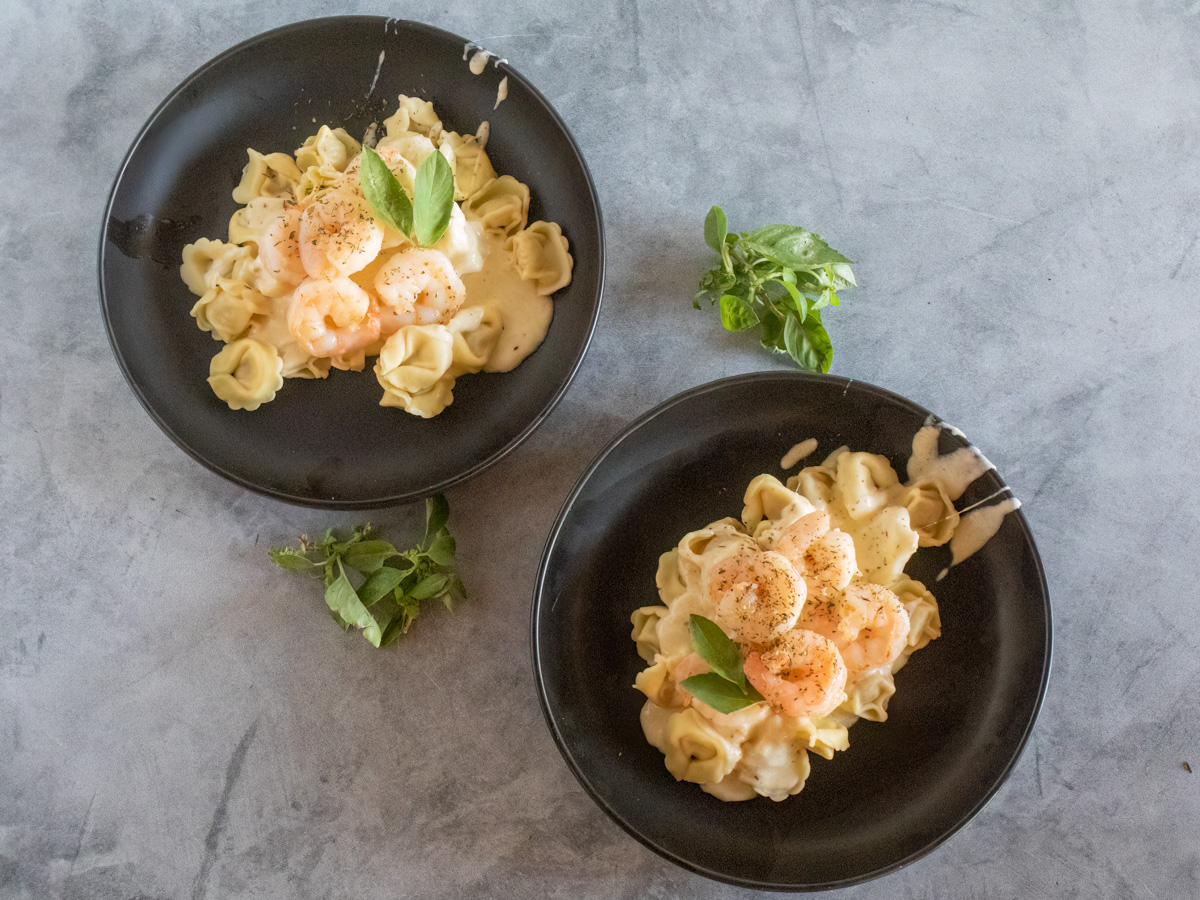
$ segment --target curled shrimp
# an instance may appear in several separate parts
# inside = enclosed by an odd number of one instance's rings
[[[339,277],[328,281],[314,278],[305,279],[295,290],[288,309],[287,320],[289,330],[299,345],[314,357],[325,358],[349,355],[370,345],[380,336],[380,317],[377,304],[366,291],[349,278]]]
[[[265,231],[258,252],[259,260],[265,270],[278,280],[291,285],[298,285],[307,275],[300,257],[298,236],[302,209],[292,204],[284,207],[283,213],[272,222]]]
[[[840,598],[825,600],[809,606],[801,620],[801,626],[829,638],[836,644],[849,670],[856,673],[892,663],[906,646],[910,628],[909,615],[894,592],[879,585],[863,584],[848,587]]]
[[[736,641],[751,644],[765,644],[794,626],[803,608],[806,596],[805,584],[789,561],[779,553],[743,546],[732,554],[715,562],[709,570],[708,577],[710,597],[716,607],[718,624]]]
[[[377,257],[382,247],[383,229],[376,221],[364,198],[347,190],[335,189],[318,196],[301,214],[298,232],[300,258],[306,273],[311,277],[329,279],[350,275],[362,270]]]
[[[786,715],[816,717],[830,713],[846,699],[845,688],[848,675],[847,667],[833,641],[810,630],[799,628],[786,633],[768,649],[749,653],[743,666],[748,680],[768,701]]]
[[[772,549],[786,557],[804,578],[809,596],[826,596],[843,591],[857,573],[856,554],[852,536],[838,529],[832,529],[828,513],[821,508],[800,518],[783,530],[772,544]]]
[[[838,529],[832,529],[809,545],[803,556],[803,574],[810,593],[828,596],[844,591],[858,571],[855,549],[852,536]]]
[[[378,269],[373,285],[381,300],[383,330],[386,335],[406,325],[425,325],[446,323],[460,307],[465,296],[465,287],[447,257],[439,251],[427,248],[408,248],[394,254]]]
[[[824,509],[818,509],[801,517],[784,529],[772,543],[772,549],[788,558],[798,568],[802,568],[805,553],[815,540],[824,535],[830,530],[830,516]]]

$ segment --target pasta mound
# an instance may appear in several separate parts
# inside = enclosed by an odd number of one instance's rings
[[[647,666],[634,685],[647,697],[640,717],[647,740],[664,754],[665,766],[676,779],[691,781],[722,800],[746,800],[760,795],[779,801],[802,790],[809,775],[809,752],[828,758],[849,747],[849,728],[860,718],[883,722],[896,687],[894,677],[912,655],[942,633],[937,602],[926,586],[903,574],[904,566],[919,547],[949,542],[957,517],[952,503],[963,490],[928,476],[903,484],[885,457],[840,448],[817,466],[809,466],[783,483],[770,474],[757,476],[745,491],[741,520],[725,518],[688,534],[660,559],[656,581],[661,604],[635,610],[632,637]],[[720,712],[691,694],[680,682],[711,667],[694,650],[688,623],[693,614],[709,618],[739,644],[747,679],[766,699],[728,713]]]
[[[558,224],[529,220],[530,189],[510,176],[497,175],[485,149],[485,137],[447,131],[430,102],[401,95],[396,113],[386,119],[376,150],[411,199],[417,167],[432,153],[444,156],[454,175],[454,201],[446,233],[427,249],[376,216],[364,194],[360,178],[362,144],[343,129],[323,126],[293,153],[248,151],[249,159],[232,197],[241,206],[230,219],[227,240],[200,239],[184,248],[180,274],[197,299],[191,311],[198,327],[226,346],[214,357],[208,381],[215,394],[233,409],[252,410],[273,399],[286,378],[323,379],[334,369],[363,371],[374,356],[373,372],[384,393],[380,403],[425,418],[440,414],[452,401],[456,379],[468,373],[510,370],[541,344],[553,312],[548,297],[570,283],[573,260]],[[504,334],[504,356],[496,356]]]

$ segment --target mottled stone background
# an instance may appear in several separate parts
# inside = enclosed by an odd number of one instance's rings
[[[528,610],[539,553],[563,498],[590,459],[625,422],[679,391],[721,376],[783,365],[688,305],[706,255],[699,228],[710,203],[722,202],[735,228],[788,220],[814,227],[856,260],[860,287],[829,317],[838,373],[893,388],[963,428],[1016,490],[1041,549],[1056,609],[1055,670],[1037,730],[1011,778],[981,815],[937,852],[895,875],[842,893],[846,898],[1180,898],[1200,892],[1200,773],[1200,716],[1196,571],[1200,226],[1200,4],[1184,2],[732,2],[695,5],[628,0],[431,3],[7,1],[0,5],[0,310],[0,898],[421,897],[706,898],[751,896],[676,869],[624,834],[586,797],[555,750],[537,707],[528,655]],[[94,262],[104,202],[121,158],[148,114],[181,79],[213,55],[262,30],[311,16],[353,11],[424,20],[478,41],[507,58],[551,99],[581,144],[599,188],[609,244],[608,288],[595,342],[568,397],[519,452],[449,494],[471,599],[454,614],[430,613],[397,652],[378,652],[334,629],[315,594],[265,561],[264,549],[304,531],[363,519],[287,507],[228,484],[187,458],[153,425],[121,378],[101,324]],[[371,516],[393,534],[416,526],[417,508]]]

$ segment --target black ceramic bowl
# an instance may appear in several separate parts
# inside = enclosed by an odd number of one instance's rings
[[[827,761],[810,754],[813,769],[803,792],[778,804],[765,798],[727,804],[668,774],[661,753],[646,742],[638,720],[644,697],[631,687],[643,664],[630,638],[630,613],[639,606],[659,603],[654,577],[658,558],[688,532],[724,516],[740,517],[744,488],[763,471],[781,476],[780,459],[793,444],[811,437],[820,441],[815,460],[839,446],[885,454],[901,473],[928,412],[896,394],[859,382],[793,373],[761,373],[717,381],[675,397],[628,427],[594,461],[568,499],[549,538],[536,587],[533,615],[533,660],[544,713],[558,747],[584,788],[619,825],[650,848],[688,869],[716,879],[760,889],[819,890],[856,884],[905,866],[948,839],[985,805],[1013,767],[1030,733],[1044,693],[1050,668],[1051,624],[1047,587],[1032,536],[1021,513],[1010,514],[990,543],[935,584],[936,574],[949,562],[947,548],[922,548],[906,571],[931,587],[939,602],[944,631],[898,674],[887,722],[858,721],[850,730],[850,748]],[[975,502],[1005,486],[993,470],[974,483],[958,504]],[[941,453],[967,444],[943,429]]]
[[[210,469],[246,487],[293,503],[332,508],[362,508],[416,500],[477,473],[512,450],[544,419],[567,388],[585,353],[599,312],[604,268],[603,233],[596,193],[580,151],[550,104],[508,63],[490,64],[480,76],[469,73],[464,39],[424,25],[363,15],[305,21],[265,33],[222,54],[189,77],[155,111],[134,143],[113,186],[100,247],[100,286],[104,318],[117,359],[132,389],[155,421],[179,446]],[[575,262],[572,285],[555,295],[555,317],[543,345],[514,372],[460,378],[452,407],[430,421],[379,405],[381,390],[372,373],[333,373],[324,381],[288,380],[276,399],[253,412],[230,410],[206,385],[209,362],[221,345],[197,327],[189,312],[194,299],[178,276],[182,246],[201,237],[224,239],[235,204],[230,195],[246,162],[246,149],[293,151],[322,124],[345,127],[355,137],[394,111],[400,93],[431,100],[447,127],[468,134],[486,119],[492,124],[487,148],[497,170],[527,183],[533,196],[529,218],[557,221],[568,239]],[[499,80],[508,77],[508,98],[493,111]]]

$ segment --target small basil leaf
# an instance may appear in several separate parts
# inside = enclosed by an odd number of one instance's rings
[[[783,331],[784,321],[775,314],[762,317],[762,332],[760,343],[764,348],[777,352],[787,352],[783,342]]]
[[[752,327],[759,322],[759,317],[742,298],[731,294],[725,294],[720,297],[720,316],[723,327],[730,332],[738,332]]]
[[[453,171],[446,159],[440,152],[435,151],[427,156],[418,168],[414,188],[413,219],[416,241],[423,246],[433,246],[445,233],[451,218],[454,194],[454,176]]]
[[[447,575],[433,574],[426,577],[413,588],[409,595],[415,600],[423,600],[435,596],[444,590],[449,580]]]
[[[707,214],[704,225],[704,234],[707,245],[716,252],[721,253],[727,233],[727,220],[725,214],[721,208],[714,205]]]
[[[447,534],[443,534],[434,541],[426,552],[427,556],[435,563],[442,566],[452,566],[454,562],[454,556],[456,547],[454,538]]]
[[[269,553],[271,559],[284,569],[292,571],[304,571],[314,568],[318,565],[293,549],[287,547],[272,549]]]
[[[820,320],[819,311],[815,309],[810,309],[809,316],[802,325],[796,318],[788,318],[784,328],[784,338],[787,351],[800,367],[811,372],[828,373],[832,359],[832,346],[827,332]]]
[[[808,310],[808,302],[800,293],[798,289],[791,283],[783,280],[775,279],[771,283],[780,285],[785,289],[790,299],[792,305],[800,316],[801,322],[806,318]]]
[[[363,193],[376,215],[384,222],[403,234],[410,235],[413,229],[413,208],[408,196],[384,161],[374,149],[363,146],[360,165],[360,181]]]
[[[369,575],[358,590],[358,594],[364,606],[371,607],[396,588],[405,577],[405,573],[390,567],[381,567]]]
[[[712,672],[693,676],[683,680],[679,685],[695,697],[722,713],[728,714],[762,701],[764,698],[751,685],[744,691],[737,685]]]
[[[693,645],[698,653],[720,676],[745,690],[746,684],[740,648],[714,621],[693,613],[689,620],[689,628]]]
[[[338,614],[346,623],[361,628],[369,628],[375,625],[376,631],[366,637],[377,647],[380,637],[376,621],[365,607],[347,578],[339,562],[339,575],[326,590],[326,602],[330,609]]]
[[[426,499],[426,523],[425,544],[428,545],[442,528],[446,526],[449,516],[449,507],[446,498],[440,493]]]
[[[342,558],[345,564],[365,575],[371,574],[380,568],[386,560],[399,554],[397,550],[390,542],[379,540],[367,540],[349,545],[343,553]]]

